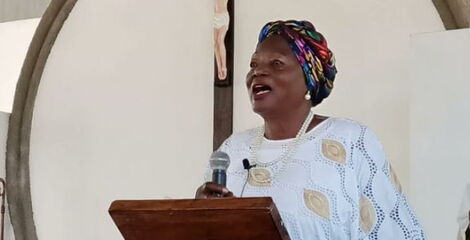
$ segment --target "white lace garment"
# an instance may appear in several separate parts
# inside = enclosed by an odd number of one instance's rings
[[[337,118],[329,118],[305,134],[293,156],[285,162],[279,162],[265,168],[252,167],[250,176],[243,193],[243,197],[254,197],[269,196],[273,198],[292,240],[324,240],[363,239],[379,240],[392,239],[409,239],[416,240],[426,238],[415,215],[409,206],[394,173],[386,159],[382,146],[372,131],[365,126],[352,120]],[[227,173],[227,187],[239,198],[246,182],[248,173],[243,167],[242,159],[250,159],[252,149],[257,139],[257,128],[230,136],[219,148],[230,156],[231,163]],[[264,139],[257,156],[258,161],[263,162],[274,161],[280,157],[292,139],[280,140],[272,140]]]

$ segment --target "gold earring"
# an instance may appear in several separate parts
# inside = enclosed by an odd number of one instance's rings
[[[309,101],[311,98],[310,91],[307,91],[307,92],[304,97],[305,99],[305,100]]]

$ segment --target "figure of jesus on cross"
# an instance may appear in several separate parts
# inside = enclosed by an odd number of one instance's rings
[[[213,150],[217,149],[224,140],[231,135],[232,131],[233,121],[233,73],[234,32],[234,0],[214,0],[214,6],[213,25],[214,31],[213,35],[214,41],[214,90],[213,135]]]
[[[226,79],[227,75],[226,55],[225,38],[227,32],[229,27],[230,19],[229,13],[227,7],[228,0],[215,0],[214,26],[214,51],[216,60],[218,75],[217,73],[218,80],[222,80]]]

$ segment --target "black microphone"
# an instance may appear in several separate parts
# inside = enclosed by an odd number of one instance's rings
[[[248,159],[243,159],[242,163],[243,162],[244,169],[249,170],[254,167],[256,167],[256,164],[252,165],[250,163]]]
[[[224,152],[220,151],[216,151],[212,153],[212,154],[209,161],[211,169],[212,169],[212,182],[221,185],[225,187],[226,185],[227,177],[226,172],[228,167],[230,163],[230,159],[228,155]]]
[[[243,194],[247,183],[249,179],[249,173],[251,168],[256,167],[256,164],[251,165],[248,159],[247,160],[246,158],[242,160],[243,166],[246,171],[247,169],[247,177],[241,191],[240,196],[241,197],[243,197]]]

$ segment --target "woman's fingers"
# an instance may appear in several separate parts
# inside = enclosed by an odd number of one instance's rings
[[[223,195],[223,197],[235,197],[233,193],[230,191],[229,192]]]
[[[224,195],[230,192],[229,190],[221,185],[215,183],[209,182],[207,183],[205,183],[205,188],[208,193],[216,193]]]
[[[206,182],[206,183],[199,187],[196,193],[196,198],[211,198],[217,196],[228,197],[232,197],[234,196],[232,192],[231,192],[225,187],[221,185],[214,183],[210,182]]]

